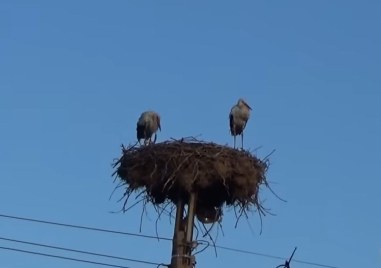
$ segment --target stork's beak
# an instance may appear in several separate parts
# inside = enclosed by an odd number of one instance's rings
[[[157,116],[156,119],[158,127],[158,128],[161,132],[161,127],[160,116]]]
[[[252,109],[245,101],[244,104],[250,109],[248,110],[252,110]]]

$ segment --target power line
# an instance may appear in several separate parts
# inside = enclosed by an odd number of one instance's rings
[[[44,244],[26,241],[13,239],[10,238],[0,237],[0,240],[30,245],[48,248],[61,250],[64,251],[72,252],[84,254],[95,256],[108,258],[121,260],[133,262],[142,263],[157,266],[162,264],[158,263],[140,260],[122,257],[115,256],[92,252],[73,249],[55,246]]]
[[[19,220],[33,222],[47,224],[59,226],[72,228],[89,230],[94,231],[110,233],[124,235],[140,237],[155,239],[159,239],[171,241],[173,240],[170,238],[155,236],[138,234],[134,233],[118,231],[99,228],[83,226],[70,224],[61,223],[49,221],[41,220],[34,219],[21,217],[6,215],[0,214],[0,217]]]
[[[278,256],[267,254],[255,252],[239,249],[232,248],[223,246],[216,245],[215,247],[221,249],[235,252],[240,253],[248,254],[253,255],[265,257],[269,258],[276,259],[284,260],[284,258]]]
[[[31,251],[24,250],[20,249],[5,247],[0,246],[0,249],[18,252],[36,255],[47,257],[55,258],[73,261],[84,263],[86,263],[103,266],[121,268],[129,268],[131,267],[110,264],[99,262],[97,262],[86,260],[74,258],[62,256],[49,254]]]
[[[284,260],[285,258],[273,255],[260,253],[256,252],[238,249],[223,246],[219,246],[217,245],[214,247],[230,251],[254,255],[270,258]],[[293,259],[293,262],[315,266],[329,268],[340,268],[336,266],[327,265],[313,262],[309,262],[301,260]]]
[[[41,220],[15,216],[0,214],[0,217],[18,220],[33,222],[53,225],[72,228],[83,229],[87,230],[103,232],[115,234],[125,235],[138,237],[163,240],[168,241],[172,241],[172,239],[167,237],[163,237],[147,235],[111,230],[92,227],[82,226],[77,225],[60,223],[56,222]],[[214,245],[215,248],[217,248],[234,252],[246,254],[259,256],[268,258],[284,260],[285,258],[273,255],[256,252],[245,250],[228,247],[224,246]],[[293,259],[293,262],[314,266],[320,267],[331,268],[338,268],[340,267],[311,262]]]

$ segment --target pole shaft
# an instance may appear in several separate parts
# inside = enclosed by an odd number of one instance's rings
[[[196,204],[196,192],[191,192],[188,207],[186,233],[186,254],[188,257],[187,259],[188,267],[192,267],[192,247],[193,237],[194,219]]]
[[[187,267],[183,266],[184,261],[182,256],[184,255],[185,251],[184,247],[185,233],[183,222],[184,204],[183,200],[179,199],[177,204],[176,205],[176,216],[174,232],[173,240],[172,253],[171,263],[170,268],[185,268]]]

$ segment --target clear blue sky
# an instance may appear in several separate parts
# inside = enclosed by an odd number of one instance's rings
[[[0,213],[139,233],[141,205],[124,214],[109,213],[120,209],[123,203],[117,203],[122,191],[109,198],[114,187],[111,164],[113,159],[120,156],[120,143],[135,143],[135,125],[141,111],[155,109],[162,116],[162,129],[157,141],[199,135],[203,140],[232,144],[228,129],[228,112],[239,97],[244,97],[254,110],[246,129],[246,147],[252,149],[262,146],[257,152],[261,158],[275,149],[268,176],[274,190],[289,202],[283,203],[264,188],[262,195],[267,205],[277,215],[263,218],[263,233],[259,235],[260,225],[257,214],[251,215],[248,221],[242,219],[236,229],[233,211],[225,211],[223,225],[225,236],[219,236],[217,244],[287,257],[297,245],[296,259],[343,267],[381,267],[381,184],[380,180],[381,122],[381,5],[378,1],[61,1],[19,1],[3,0],[0,4],[0,209]],[[67,229],[0,218],[0,236],[165,263],[169,263],[171,246],[169,242]],[[275,267],[283,261],[219,250],[218,258],[211,248],[197,256],[198,267]],[[26,267],[98,267],[90,265],[0,250],[1,267],[11,268]],[[155,234],[155,214],[151,209],[143,221],[142,234]],[[171,237],[173,226],[166,217],[159,222],[159,235]],[[0,246],[61,254],[55,251],[0,241]],[[96,260],[136,267],[156,267],[126,262],[98,259]],[[305,264],[293,263],[292,268],[314,267]],[[90,258],[71,253],[73,257]]]

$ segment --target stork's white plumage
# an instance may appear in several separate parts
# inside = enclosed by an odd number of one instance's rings
[[[136,131],[137,129],[137,138],[140,145],[141,138],[142,139],[144,139],[144,145],[147,145],[156,142],[157,134],[156,135],[157,130],[161,130],[160,118],[159,114],[153,111],[144,111],[138,119]],[[154,134],[155,136],[154,140],[151,139]]]
[[[246,102],[246,101],[241,98],[240,98],[237,103],[237,104],[233,106],[229,115],[230,129],[231,134],[234,138],[234,149],[236,146],[236,137],[237,135],[241,135],[241,147],[243,150],[243,132],[250,117],[250,110],[253,110],[252,109]]]

